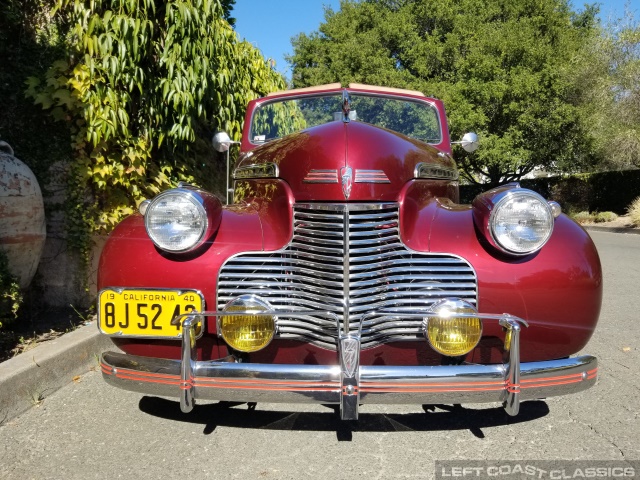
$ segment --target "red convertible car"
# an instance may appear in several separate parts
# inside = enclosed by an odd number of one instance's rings
[[[471,151],[478,145],[475,134],[451,143],[442,102],[413,91],[353,84],[346,88],[333,84],[272,94],[249,103],[238,161],[233,172],[233,203],[224,206],[215,195],[185,183],[141,204],[140,213],[125,219],[111,235],[100,258],[98,311],[99,327],[122,351],[104,353],[100,361],[104,379],[114,386],[151,395],[179,397],[182,411],[189,412],[197,399],[249,402],[301,402],[339,405],[341,418],[353,421],[367,404],[452,404],[501,402],[509,414],[517,415],[521,401],[580,392],[596,383],[597,359],[589,355],[574,356],[586,345],[596,326],[602,299],[602,274],[597,251],[585,230],[561,213],[560,205],[514,183],[478,195],[470,205],[459,204],[458,173],[452,155],[452,143]],[[222,151],[230,146],[227,135],[218,135],[214,143]]]

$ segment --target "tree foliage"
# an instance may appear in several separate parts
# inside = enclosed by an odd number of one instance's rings
[[[622,169],[640,167],[640,24],[628,10],[624,17],[612,23],[587,45],[576,68],[572,72],[574,82],[585,85],[581,101],[587,115],[589,130],[594,139],[598,155],[603,160],[601,167]]]
[[[564,73],[585,41],[596,32],[595,8],[587,8],[580,16],[572,12],[566,0],[523,0],[516,2],[491,0],[343,0],[340,11],[327,10],[319,31],[308,35],[302,33],[293,39],[294,53],[288,60],[293,64],[293,84],[298,87],[331,82],[358,82],[415,89],[444,100],[448,110],[452,136],[457,139],[466,131],[477,131],[481,137],[481,148],[471,155],[460,151],[457,156],[463,175],[470,181],[487,180],[492,184],[515,180],[539,167],[548,168],[570,164],[589,155],[590,148],[576,103],[578,85],[571,83]]]
[[[241,42],[223,16],[231,10],[224,10],[218,0],[57,0],[58,14],[66,18],[71,27],[67,37],[68,54],[54,61],[43,80],[35,77],[29,80],[28,94],[58,119],[67,121],[71,127],[74,156],[70,171],[70,187],[67,191],[72,230],[81,233],[86,224],[96,231],[108,230],[124,216],[131,213],[139,202],[182,180],[189,180],[211,188],[216,178],[216,170],[222,171],[210,146],[211,133],[216,130],[226,130],[232,138],[239,138],[247,102],[272,90],[284,88],[284,80],[266,64],[259,51],[246,42]]]
[[[235,18],[231,17],[231,12],[236,2],[236,0],[221,0],[221,4],[223,11],[223,16],[224,18],[232,27],[235,26]]]
[[[1,0],[0,7],[0,139],[7,141],[13,148],[17,156],[26,163],[36,175],[46,196],[51,172],[51,165],[69,157],[70,151],[68,130],[65,125],[57,122],[43,113],[42,109],[24,96],[25,81],[29,76],[43,75],[51,59],[64,53],[64,36],[59,33],[67,27],[63,24],[59,24],[52,19],[50,13],[56,0]]]

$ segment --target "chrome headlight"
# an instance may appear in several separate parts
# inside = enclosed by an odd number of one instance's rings
[[[208,218],[203,199],[196,191],[184,188],[176,188],[162,193],[153,199],[145,211],[145,226],[149,236],[156,246],[163,250],[171,252],[184,252],[194,249],[204,241],[209,224]]]
[[[489,223],[491,237],[501,248],[510,253],[520,255],[532,253],[540,249],[549,239],[553,230],[554,218],[552,210],[547,201],[533,191],[522,189],[512,189],[507,191],[505,195],[498,200],[490,214]]]

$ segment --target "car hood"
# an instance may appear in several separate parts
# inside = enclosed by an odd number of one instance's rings
[[[249,152],[242,154],[237,166],[238,170],[251,166],[271,163],[277,166],[277,176],[288,183],[297,201],[396,201],[399,193],[408,181],[415,178],[416,167],[421,163],[449,170],[455,169],[455,163],[449,155],[427,144],[388,130],[360,122],[333,122],[302,131],[260,146]]]

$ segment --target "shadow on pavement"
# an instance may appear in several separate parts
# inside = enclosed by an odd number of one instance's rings
[[[195,406],[193,411],[187,414],[181,412],[178,402],[162,398],[145,396],[139,401],[139,408],[144,413],[169,420],[204,425],[203,434],[210,434],[219,426],[238,428],[310,431],[335,431],[339,441],[350,441],[352,432],[436,431],[449,430],[470,430],[477,438],[485,438],[482,429],[531,421],[546,416],[550,411],[545,401],[529,401],[521,404],[519,416],[509,417],[502,407],[489,408],[481,410],[467,409],[458,405],[423,405],[424,413],[394,414],[361,413],[358,421],[341,421],[337,409],[337,405],[326,405],[327,413],[270,411],[255,409],[253,404],[226,402]]]

